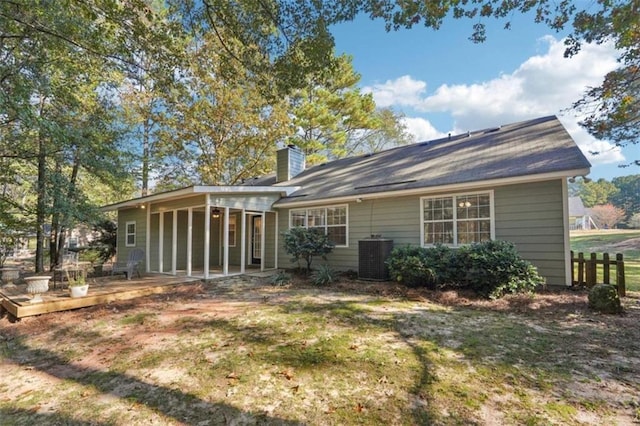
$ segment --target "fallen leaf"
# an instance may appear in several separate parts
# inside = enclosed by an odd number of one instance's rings
[[[293,372],[292,372],[289,370],[285,370],[280,372],[280,374],[284,376],[287,380],[291,380],[293,377]]]
[[[297,393],[299,390],[300,385],[296,385],[292,387],[291,388],[293,392],[293,393]]]
[[[228,379],[239,379],[239,376],[234,372],[229,373],[226,377]]]
[[[349,349],[354,350],[358,349],[358,345],[354,344],[352,344],[349,348]]]
[[[360,403],[358,403],[355,408],[355,411],[358,412],[362,412],[364,410],[364,406]]]

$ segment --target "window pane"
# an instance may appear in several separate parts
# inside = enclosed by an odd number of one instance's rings
[[[346,226],[336,226],[332,227],[327,227],[327,234],[330,240],[337,245],[346,245]]]
[[[291,223],[292,227],[300,226],[305,227],[306,225],[306,210],[293,210],[291,213]]]
[[[327,225],[346,225],[346,207],[336,207],[332,208],[327,208]]]
[[[135,233],[135,224],[128,224],[127,227],[127,232],[128,234],[132,234]]]
[[[434,244],[438,243],[447,244],[453,244],[453,222],[437,222],[435,223],[425,223],[424,228],[425,239],[424,244]]]
[[[312,209],[308,210],[307,219],[307,227],[313,227],[323,226],[326,224],[325,215],[325,209]]]

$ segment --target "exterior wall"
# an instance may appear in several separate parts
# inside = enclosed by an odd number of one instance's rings
[[[495,236],[499,239],[513,242],[522,256],[534,264],[550,285],[566,285],[565,268],[565,257],[562,179],[526,184],[510,185],[494,188]],[[421,244],[420,237],[420,197],[438,195],[436,192],[423,194],[390,198],[372,199],[348,203],[348,247],[336,247],[328,257],[327,263],[339,270],[358,270],[358,241],[375,235],[394,240],[394,246],[410,244],[415,245]],[[281,238],[279,238],[278,249],[279,267],[296,267],[290,261],[291,256],[286,253]],[[289,229],[289,209],[283,208],[279,210],[279,231],[283,232]],[[477,187],[455,192],[460,193],[478,191]],[[325,262],[320,259],[313,262],[315,266]]]
[[[565,275],[565,253],[564,232],[562,180],[551,181],[507,186],[496,188],[495,197],[496,231],[496,239],[506,240],[514,243],[522,257],[532,262],[538,269],[539,273],[545,277],[548,285],[566,285],[569,280]]]
[[[126,261],[131,250],[135,248],[140,248],[146,251],[146,228],[147,212],[145,209],[137,208],[131,208],[118,211],[117,226],[118,226],[117,239],[117,250],[116,257],[119,262]],[[136,221],[136,230],[135,247],[127,247],[125,239],[126,239],[126,222]],[[145,264],[140,268],[143,272],[145,269]]]

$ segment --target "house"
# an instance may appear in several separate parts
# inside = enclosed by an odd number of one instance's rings
[[[411,244],[428,246],[437,243],[454,246],[490,239],[512,240],[523,257],[534,264],[550,285],[570,285],[569,219],[567,177],[588,175],[591,165],[555,116],[551,116],[391,149],[381,152],[337,160],[305,169],[303,154],[293,146],[277,151],[277,167],[274,175],[254,179],[237,186],[194,186],[117,203],[103,209],[118,211],[118,257],[126,258],[129,250],[136,247],[145,249],[147,271],[209,278],[217,274],[243,273],[249,266],[263,269],[293,267],[281,243],[281,233],[294,226],[322,228],[337,245],[327,260],[333,268],[359,270],[359,242],[375,235],[392,240],[395,246]]]
[[[569,222],[570,230],[584,230],[599,229],[590,215],[590,211],[584,205],[580,197],[576,196],[574,197],[569,197],[568,203],[569,213]]]

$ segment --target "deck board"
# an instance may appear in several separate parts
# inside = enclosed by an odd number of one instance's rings
[[[70,298],[68,289],[52,289],[50,283],[50,290],[42,295],[43,303],[31,303],[31,296],[26,293],[26,284],[0,288],[0,300],[2,308],[18,319],[25,317],[98,305],[116,301],[126,300],[148,295],[168,292],[178,285],[200,281],[199,279],[180,276],[169,276],[161,274],[146,275],[139,279],[126,280],[121,278],[101,278],[90,282],[88,295],[80,298]]]

